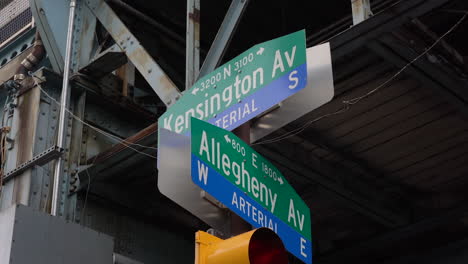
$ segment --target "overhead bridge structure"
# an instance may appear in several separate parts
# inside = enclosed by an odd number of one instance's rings
[[[102,263],[186,263],[194,261],[194,234],[196,230],[209,230],[208,224],[162,194],[158,188],[158,118],[180,99],[197,80],[256,44],[305,29],[307,48],[326,43],[330,44],[333,73],[334,95],[331,101],[263,137],[255,137],[252,147],[275,165],[310,208],[312,224],[313,263],[432,263],[468,263],[468,78],[468,2],[464,0],[350,0],[309,1],[251,0],[185,1],[61,0],[0,0],[0,104],[1,108],[0,167],[0,244],[12,249],[6,253],[0,251],[0,260],[28,253],[3,240],[3,235],[29,241],[24,247],[44,247],[48,240],[41,230],[51,230],[48,234],[64,241],[52,245],[45,255],[72,258],[71,262],[56,262],[31,253],[37,263],[95,263],[91,260],[79,259],[79,252],[91,252]],[[54,225],[69,231],[65,239],[54,229]],[[249,122],[253,132],[260,122],[258,117]],[[303,263],[291,255],[288,263]],[[84,236],[71,223],[83,226]]]

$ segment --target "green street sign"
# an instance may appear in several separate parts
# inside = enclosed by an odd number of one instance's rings
[[[186,91],[183,96],[158,119],[158,126],[180,134],[188,134],[191,116],[206,121],[224,129],[231,130],[262,113],[305,87],[307,82],[305,31],[303,30],[273,40],[258,44],[246,51],[197,81],[190,90]]]
[[[232,133],[223,129],[192,117],[191,140],[191,169],[192,181],[210,194],[234,212],[256,227],[269,227],[278,234],[289,251],[307,263],[311,263],[311,226],[310,209],[287,181],[278,169],[248,145]]]

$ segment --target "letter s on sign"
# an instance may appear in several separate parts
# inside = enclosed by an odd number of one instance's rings
[[[289,80],[294,83],[292,85],[292,83],[288,86],[291,90],[296,88],[299,82],[299,80],[297,76],[296,77],[297,71],[298,70],[295,70],[293,71],[289,74]]]

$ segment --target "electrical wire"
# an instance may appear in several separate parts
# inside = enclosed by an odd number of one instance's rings
[[[138,146],[144,148],[157,150],[157,148],[156,147],[141,145],[142,144],[133,143],[123,140],[120,138],[104,131],[84,121],[77,116],[72,113],[69,109],[65,108],[66,112],[68,112],[73,118],[82,123],[90,127],[94,130],[104,135],[114,139],[120,142],[124,142],[129,145],[133,145]],[[59,102],[54,98],[47,93],[43,88],[39,86],[39,89],[48,97],[52,100],[59,106],[61,106],[60,102]],[[33,77],[38,78],[38,79],[44,81],[38,76],[34,75]],[[35,81],[36,86],[38,84],[36,80]]]
[[[347,104],[352,105],[357,103],[361,100],[369,96],[385,86],[392,81],[397,77],[409,67],[430,51],[443,39],[460,25],[465,19],[468,15],[468,13],[465,13],[463,17],[453,26],[445,33],[435,41],[432,45],[402,68],[394,75],[377,87],[365,94],[361,96],[348,100],[343,101],[344,104]]]
[[[271,144],[294,136],[302,132],[312,124],[325,118],[346,112],[354,105],[378,91],[394,80],[409,67],[430,51],[443,39],[454,30],[465,20],[468,15],[468,12],[461,11],[459,12],[464,14],[462,18],[455,23],[451,28],[437,39],[433,44],[398,71],[391,77],[375,88],[364,94],[364,95],[347,100],[342,101],[343,105],[341,108],[334,112],[323,115],[307,122],[300,127],[287,132],[284,134],[275,138],[266,140],[252,144],[253,145]],[[65,110],[74,118],[80,122],[90,127],[96,131],[106,136],[118,141],[123,145],[141,154],[157,159],[157,157],[139,151],[129,146],[131,145],[139,146],[140,147],[158,150],[156,148],[128,142],[106,132],[98,128],[93,126],[77,117],[70,111],[67,109]],[[59,105],[59,103],[39,86],[40,89],[51,99]]]
[[[65,108],[65,111],[76,120],[81,123],[89,127],[99,133],[109,138],[118,142],[118,143],[123,145],[127,148],[129,148],[138,153],[144,155],[153,159],[157,159],[157,157],[138,150],[131,146],[131,145],[143,148],[157,150],[157,148],[129,142],[111,134],[104,131],[94,126],[83,120],[77,116],[67,108]],[[44,90],[37,82],[36,78],[42,81],[45,81],[38,76],[34,75],[32,77],[34,80],[35,84],[40,90],[43,93],[50,99],[59,106],[62,104],[59,102]],[[88,170],[89,166],[87,166],[85,170],[88,177],[88,184],[85,196],[85,199],[83,209],[83,218],[85,213],[89,193],[91,184],[91,177]],[[94,159],[91,165],[92,167],[95,163],[99,155],[95,155]],[[79,154],[81,154],[81,144],[80,147]],[[40,167],[43,169],[45,168]]]
[[[128,148],[129,148],[138,153],[149,157],[155,159],[157,159],[157,157],[138,150],[130,146],[135,146],[143,148],[157,150],[157,148],[129,142],[111,134],[104,131],[86,122],[77,116],[72,113],[69,109],[65,108],[65,111],[69,114],[76,120],[81,123],[88,126],[97,132],[105,136],[114,140]],[[36,86],[39,87],[39,88],[44,94],[58,105],[62,105],[54,98],[50,95],[39,85]],[[35,75],[33,78],[36,77]]]
[[[73,114],[70,110],[66,108],[65,110],[75,119],[81,123],[86,125],[90,127],[94,130],[100,133],[117,141],[122,142],[123,142],[129,145],[133,145],[144,148],[157,150],[157,148],[155,147],[142,145],[137,143],[133,143],[129,142],[111,134],[104,131],[88,123],[81,119],[77,116]],[[39,88],[43,93],[57,104],[60,106],[60,102],[59,102],[54,98],[47,93],[43,88],[39,86]]]
[[[332,116],[343,113],[347,111],[354,105],[373,94],[394,80],[409,67],[430,51],[442,40],[449,34],[455,30],[466,18],[468,16],[468,12],[461,12],[464,13],[463,17],[456,22],[449,30],[442,35],[430,46],[423,52],[416,57],[399,70],[391,77],[375,88],[366,93],[361,96],[357,97],[347,100],[342,101],[343,105],[340,109],[334,112],[323,115],[305,123],[301,126],[275,138],[269,139],[259,142],[252,144],[253,145],[271,144],[294,136],[304,131],[308,127],[312,124],[324,118]]]
[[[89,194],[91,183],[91,177],[89,173],[88,168],[94,165],[96,160],[98,156],[96,155],[91,166],[86,167],[85,170],[86,173],[88,177],[88,182],[86,191],[85,196],[83,208],[82,217],[82,222],[84,226],[84,218],[86,214],[86,208]]]

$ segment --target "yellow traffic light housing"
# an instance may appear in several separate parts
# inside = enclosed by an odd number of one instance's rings
[[[196,232],[196,245],[195,264],[282,264],[287,264],[288,260],[286,251],[280,238],[271,230],[267,228],[259,228],[225,240],[216,237],[202,231]]]

